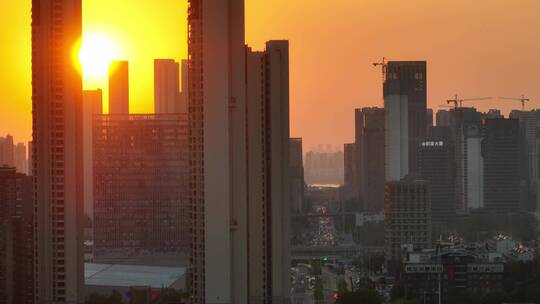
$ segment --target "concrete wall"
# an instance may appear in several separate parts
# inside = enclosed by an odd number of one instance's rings
[[[409,172],[409,156],[408,113],[408,99],[407,95],[389,95],[385,97],[385,116],[386,133],[385,137],[386,147],[386,177],[387,181],[397,181],[404,177]]]

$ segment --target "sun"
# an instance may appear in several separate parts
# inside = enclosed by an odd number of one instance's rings
[[[108,73],[108,68],[111,61],[117,59],[118,55],[118,50],[114,43],[106,35],[100,34],[90,34],[83,37],[78,57],[85,80],[100,80],[106,78]]]

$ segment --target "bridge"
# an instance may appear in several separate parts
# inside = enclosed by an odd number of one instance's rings
[[[372,253],[376,253],[384,251],[384,247],[376,246],[367,246],[345,245],[339,245],[337,246],[293,246],[291,249],[291,260],[304,260],[317,259],[327,257],[330,259],[344,259],[342,258],[350,259],[367,254]]]
[[[294,218],[295,217],[334,217],[351,216],[355,216],[356,214],[357,213],[349,212],[339,212],[337,213],[326,213],[322,214],[318,213],[298,214],[291,214],[290,216]]]

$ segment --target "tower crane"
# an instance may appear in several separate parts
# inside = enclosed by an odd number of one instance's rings
[[[384,83],[386,79],[387,69],[387,62],[385,57],[383,57],[381,62],[377,62],[373,63],[374,68],[375,67],[379,67],[380,66],[382,71],[382,75],[383,91],[383,100],[384,98]]]
[[[447,104],[454,104],[454,108],[457,109],[462,107],[463,102],[469,101],[473,101],[488,100],[492,99],[492,97],[475,98],[463,99],[458,99],[458,95],[456,94],[454,99],[451,99],[447,100]]]
[[[521,98],[502,97],[499,97],[499,99],[508,100],[516,101],[520,101],[522,105],[522,110],[525,110],[525,104],[528,102],[530,102],[530,100],[529,98],[525,98],[525,95],[522,95]]]
[[[386,79],[387,67],[387,62],[385,57],[383,57],[381,62],[377,62],[373,63],[374,68],[375,67],[379,67],[380,65],[382,72],[382,76],[383,84]]]

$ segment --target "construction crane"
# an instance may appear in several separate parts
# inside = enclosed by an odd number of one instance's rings
[[[382,74],[383,84],[386,79],[387,67],[387,62],[385,57],[383,57],[381,62],[377,62],[373,63],[374,68],[375,67],[379,67],[380,65],[382,72]]]
[[[472,101],[489,100],[493,98],[491,97],[476,98],[462,99],[458,99],[458,95],[456,94],[454,99],[451,99],[447,100],[447,104],[454,104],[454,108],[457,109],[462,107],[463,102]]]
[[[384,82],[386,81],[387,67],[387,62],[385,57],[383,57],[381,62],[377,62],[373,63],[374,68],[375,67],[379,67],[380,66],[382,71],[382,75],[383,91],[383,100],[384,98]]]
[[[523,94],[521,98],[519,98],[503,97],[499,97],[499,99],[507,100],[520,101],[522,105],[522,110],[525,110],[525,104],[528,102],[530,102],[530,99],[525,97]]]

